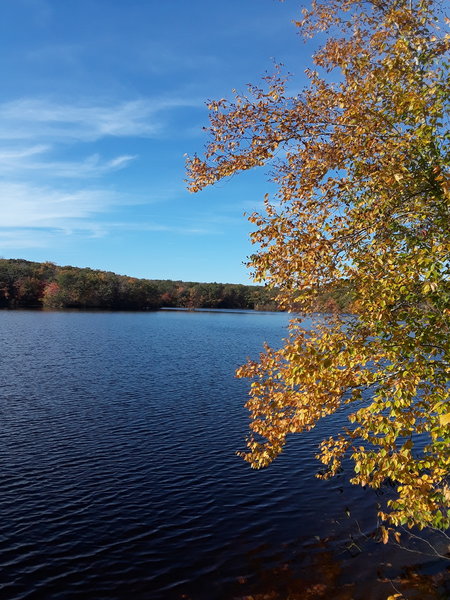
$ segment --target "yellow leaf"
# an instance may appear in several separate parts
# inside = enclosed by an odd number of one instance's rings
[[[447,414],[440,415],[439,419],[442,426],[446,426],[446,425],[450,424],[450,413],[445,413]]]

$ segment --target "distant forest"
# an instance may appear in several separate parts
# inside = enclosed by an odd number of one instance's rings
[[[67,308],[121,310],[156,310],[162,308],[180,308],[193,309],[197,308],[277,310],[276,291],[263,286],[233,284],[186,282],[180,281],[140,279],[103,271],[69,266],[58,266],[50,262],[41,263],[18,259],[0,259],[0,308],[43,308],[62,309]],[[348,312],[351,302],[351,290],[348,284],[343,284],[337,289],[324,291],[318,302],[317,310],[325,312],[333,311]]]

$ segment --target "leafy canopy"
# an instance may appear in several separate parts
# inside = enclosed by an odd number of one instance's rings
[[[251,416],[251,433],[245,458],[254,468],[266,467],[282,450],[288,434],[310,430],[322,417],[345,409],[349,423],[321,444],[319,457],[326,467],[324,477],[337,473],[345,456],[354,461],[353,483],[377,488],[389,480],[396,493],[379,515],[390,523],[447,528],[450,524],[449,450],[450,236],[449,226],[450,206],[448,110],[449,93],[448,66],[444,56],[449,46],[438,5],[430,0],[316,0],[296,25],[305,37],[327,33],[327,42],[314,56],[315,68],[307,71],[309,86],[296,96],[286,95],[286,79],[279,70],[260,87],[250,87],[247,94],[235,94],[234,101],[221,100],[210,102],[210,139],[204,158],[189,158],[190,190],[197,191],[239,171],[269,163],[278,191],[271,201],[266,194],[264,214],[251,214],[250,221],[257,227],[251,238],[258,248],[250,262],[255,278],[279,289],[279,301],[286,309],[306,314],[312,311],[322,288],[345,280],[351,281],[354,295],[352,314],[321,317],[312,331],[303,330],[300,319],[291,321],[289,337],[280,351],[267,347],[259,362],[249,362],[238,370],[238,376],[253,378],[248,406]],[[325,73],[335,71],[332,80]]]

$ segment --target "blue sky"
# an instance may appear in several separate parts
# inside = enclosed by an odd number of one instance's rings
[[[301,87],[304,68],[310,64],[311,49],[301,41],[291,20],[300,17],[301,3],[295,0],[228,0],[224,2],[196,0],[2,0],[0,27],[0,66],[3,84],[0,91],[0,256],[103,269],[137,277],[249,283],[249,274],[243,264],[252,250],[249,238],[250,225],[242,214],[260,208],[264,193],[270,189],[264,170],[242,174],[195,195],[186,192],[184,155],[202,152],[206,139],[202,127],[207,125],[207,99],[229,97],[232,88],[244,91],[246,82],[258,83],[262,74],[273,69],[273,61],[282,62],[297,76],[295,82]]]

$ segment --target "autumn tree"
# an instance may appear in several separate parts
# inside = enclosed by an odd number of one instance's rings
[[[315,0],[296,25],[303,36],[326,35],[324,46],[314,55],[308,86],[296,96],[288,96],[282,69],[231,100],[210,101],[210,139],[203,159],[195,156],[188,161],[191,190],[195,192],[237,172],[268,164],[278,192],[265,198],[265,214],[252,214],[250,220],[256,228],[251,237],[257,248],[249,263],[256,279],[278,289],[281,306],[302,314],[311,313],[322,290],[348,281],[352,286],[353,314],[321,316],[310,331],[303,328],[301,319],[291,321],[289,336],[280,351],[267,347],[258,362],[251,361],[238,370],[238,376],[252,378],[248,408],[251,415],[251,432],[245,459],[255,468],[265,467],[281,453],[288,434],[312,429],[321,418],[341,410],[349,416],[345,427],[321,443],[318,457],[325,464],[325,477],[335,475],[344,459],[353,461],[352,483],[377,488],[389,481],[396,492],[379,516],[392,525],[447,528],[450,524],[449,352],[450,334],[450,216],[448,108],[449,93],[446,22],[437,3],[430,0]]]

